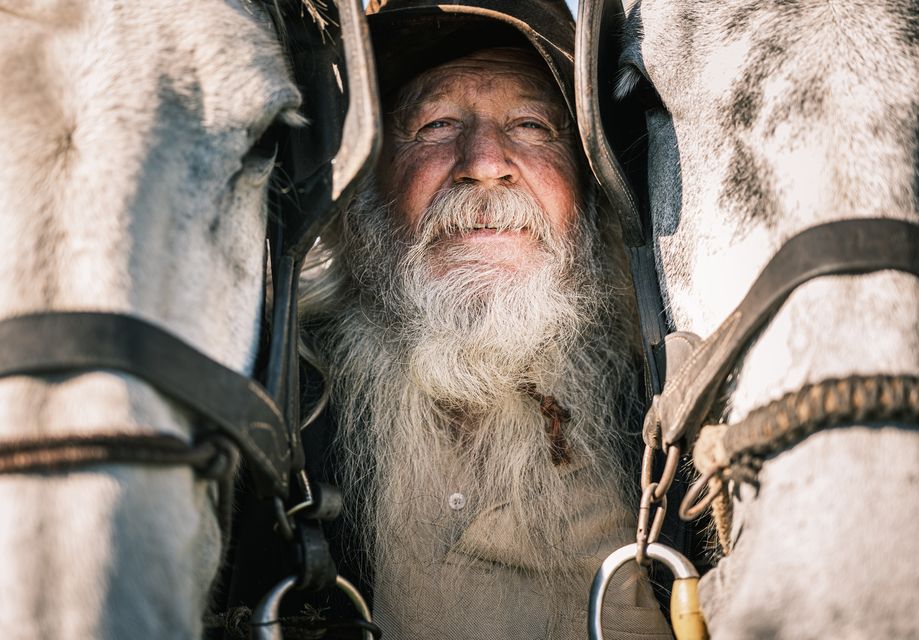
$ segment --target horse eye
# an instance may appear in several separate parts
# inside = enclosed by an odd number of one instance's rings
[[[654,86],[650,81],[643,77],[636,88],[633,93],[634,99],[643,107],[645,111],[658,110],[667,110],[658,92]]]
[[[284,138],[284,136],[289,135],[289,127],[284,123],[276,120],[250,147],[245,155],[245,161],[273,161],[276,155],[281,142]]]
[[[648,78],[641,65],[634,62],[624,61],[621,65],[615,85],[614,94],[616,101],[630,101],[637,104],[645,111],[658,110],[656,109],[666,110],[666,107],[656,89]]]

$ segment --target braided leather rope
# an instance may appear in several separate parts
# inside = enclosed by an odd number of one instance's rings
[[[200,443],[189,444],[173,436],[160,434],[115,433],[45,438],[21,439],[0,442],[0,474],[61,473],[83,470],[100,465],[138,465],[156,467],[189,466],[201,478],[219,482],[218,518],[223,536],[228,537],[232,515],[232,502],[234,475],[239,459],[238,451],[233,443],[220,435],[211,435]]]
[[[840,379],[831,379],[805,386],[753,411],[743,420],[724,431],[722,442],[734,479],[743,481],[755,476],[766,456],[791,447],[815,432],[844,424],[884,421],[894,421],[919,423],[919,377],[903,375],[875,375],[871,376],[852,376]]]
[[[764,460],[768,455],[788,449],[814,433],[841,425],[891,421],[919,424],[919,377],[903,375],[874,375],[830,379],[805,386],[753,411],[742,421],[729,425],[722,424],[708,425],[702,429],[693,452],[694,465],[703,475],[687,494],[680,508],[681,517],[687,520],[695,518],[711,506],[720,545],[726,555],[730,553],[731,503],[726,491],[728,479],[738,482],[754,482]],[[700,498],[703,488],[707,483],[709,495]]]
[[[146,435],[122,433],[112,433],[87,436],[70,436],[54,438],[39,438],[0,442],[0,474],[47,472],[64,472],[95,465],[110,464],[137,464],[153,466],[190,466],[204,477],[217,479],[233,471],[227,453],[231,448],[226,444],[217,445],[214,441],[205,441],[199,444],[191,445],[175,437],[163,435]]]

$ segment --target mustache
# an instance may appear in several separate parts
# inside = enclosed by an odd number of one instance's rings
[[[521,189],[506,186],[486,188],[473,184],[458,184],[439,193],[420,218],[415,231],[415,242],[422,246],[429,246],[449,236],[484,228],[494,229],[498,231],[525,231],[539,241],[552,247],[556,245],[554,231],[548,221],[547,213],[535,198]]]

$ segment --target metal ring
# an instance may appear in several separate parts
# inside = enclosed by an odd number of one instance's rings
[[[280,628],[279,613],[281,602],[285,595],[297,584],[298,578],[294,576],[289,576],[273,587],[259,602],[253,611],[250,618],[251,636],[252,640],[284,640]]]
[[[364,598],[356,587],[341,575],[337,575],[335,585],[346,594],[365,621],[372,624],[371,612]],[[365,629],[363,633],[365,640],[373,640],[373,634],[369,631]]]
[[[648,544],[655,543],[658,539],[663,526],[667,508],[667,501],[666,494],[662,500],[655,500],[654,495],[658,483],[651,483],[644,491],[642,495],[639,508],[636,538],[637,549],[635,559],[641,565],[647,565],[646,549]],[[654,504],[658,504],[652,521],[650,516],[651,508]]]
[[[642,457],[641,470],[641,487],[643,491],[652,483],[652,469],[654,454],[656,450],[649,445],[645,445]]]
[[[293,518],[293,516],[302,511],[316,504],[314,500],[310,500],[301,502],[286,511],[287,518]]]
[[[658,486],[655,492],[655,498],[659,501],[666,495],[669,490],[676,475],[680,460],[681,454],[681,450],[678,445],[674,444],[667,449],[667,457],[664,469],[658,482]]]
[[[720,487],[716,490],[711,490],[703,498],[702,495],[711,480],[721,473],[722,469],[715,467],[704,474],[692,485],[685,495],[678,512],[681,519],[685,521],[693,520],[703,514],[711,505],[720,491]]]
[[[274,525],[274,530],[279,532],[283,539],[287,541],[293,540],[294,536],[294,528],[286,512],[283,502],[279,497],[274,497],[273,504],[276,521]]]
[[[590,592],[588,614],[588,630],[590,640],[603,640],[601,621],[604,596],[607,590],[612,577],[621,566],[634,559],[638,545],[634,543],[617,549],[605,559],[595,575]],[[689,560],[675,550],[659,543],[648,544],[646,551],[649,558],[662,562],[670,569],[675,579],[698,578],[698,572]]]
[[[652,521],[650,531],[648,537],[648,543],[655,543],[658,539],[663,526],[667,508],[667,499],[666,494],[660,501],[656,512]]]
[[[651,483],[644,490],[641,497],[638,513],[637,534],[637,539],[640,545],[645,538],[642,534],[649,530],[650,514],[650,509],[653,502],[653,496],[654,492],[657,487],[657,483]]]
[[[301,470],[298,476],[304,495],[304,500],[290,508],[285,512],[288,519],[293,519],[293,516],[300,512],[313,506],[316,504],[316,499],[313,493],[310,481],[306,474],[305,470]]]

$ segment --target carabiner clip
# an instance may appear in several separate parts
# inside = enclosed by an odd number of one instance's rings
[[[659,543],[649,543],[644,551],[647,558],[659,561],[666,565],[674,576],[671,598],[671,623],[677,640],[708,640],[708,635],[703,616],[699,605],[697,588],[699,576],[695,568],[687,558],[674,549]],[[591,588],[588,613],[588,631],[590,640],[603,640],[601,620],[604,597],[612,577],[624,564],[635,559],[638,548],[638,543],[632,543],[615,551],[605,559],[596,574]]]

